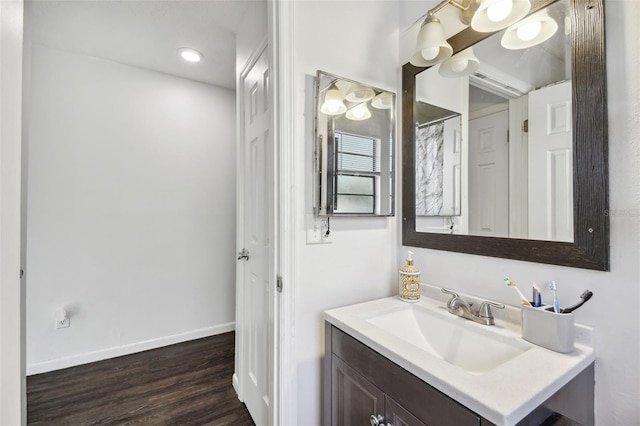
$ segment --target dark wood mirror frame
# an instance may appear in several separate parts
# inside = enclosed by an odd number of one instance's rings
[[[415,140],[413,109],[415,94],[415,76],[426,68],[416,67],[408,63],[403,66],[402,83],[403,96],[402,105],[403,158],[402,162],[403,198],[403,245],[541,263],[608,271],[609,266],[608,153],[608,134],[604,16],[604,0],[570,0],[572,10],[571,26],[573,142],[574,238],[573,243],[450,234],[416,232],[415,199],[415,155],[414,150]],[[478,33],[468,28],[449,39],[454,54],[484,39],[494,33]],[[555,0],[533,0],[530,14],[552,4]]]

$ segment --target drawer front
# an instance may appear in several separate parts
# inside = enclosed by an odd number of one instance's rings
[[[371,415],[383,415],[385,411],[385,396],[383,392],[349,366],[337,356],[332,355],[332,402],[331,425],[336,426],[369,425]]]

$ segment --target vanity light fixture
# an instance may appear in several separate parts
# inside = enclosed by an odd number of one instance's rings
[[[342,114],[347,111],[347,108],[343,101],[343,97],[340,91],[334,83],[328,89],[325,95],[325,99],[321,108],[321,113],[328,115],[338,115]]]
[[[513,50],[529,48],[545,41],[552,37],[558,31],[558,25],[556,21],[548,15],[546,8],[532,15],[508,28],[501,39],[501,44],[504,48]]]
[[[440,21],[430,12],[421,27],[417,39],[416,47],[410,61],[412,65],[425,67],[435,65],[445,60],[451,56],[453,51],[452,48],[446,40],[443,27]]]
[[[187,62],[192,63],[199,63],[203,58],[203,54],[198,51],[194,49],[188,48],[179,48],[178,52],[181,58]]]
[[[391,109],[393,105],[393,98],[391,92],[382,92],[373,98],[371,102],[371,106],[377,109]]]
[[[365,120],[371,117],[371,113],[367,107],[367,103],[363,102],[348,110],[346,114],[346,118],[357,121]]]
[[[479,61],[474,55],[472,47],[469,47],[446,60],[439,66],[439,74],[445,77],[455,78],[456,77],[460,77],[472,74],[479,69]]]
[[[428,11],[417,36],[416,46],[410,60],[411,65],[422,67],[427,67],[441,63],[451,57],[453,51],[446,39],[443,26],[439,19],[434,15],[446,6],[450,5],[460,10],[458,17],[463,25],[470,25],[472,29],[478,32],[492,32],[501,30],[514,24],[526,16],[531,8],[530,0],[444,0],[432,9]]]
[[[344,100],[355,103],[365,102],[371,100],[375,96],[375,92],[369,87],[365,87],[361,85],[356,84],[352,84],[347,93]]]

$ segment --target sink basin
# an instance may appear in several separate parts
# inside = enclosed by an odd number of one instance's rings
[[[363,318],[369,323],[404,340],[445,361],[461,368],[472,374],[481,375],[490,371],[529,350],[531,346],[513,339],[507,339],[481,327],[492,327],[477,324],[445,312],[434,312],[417,305],[406,305],[385,311]]]

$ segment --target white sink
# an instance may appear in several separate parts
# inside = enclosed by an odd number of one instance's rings
[[[437,357],[470,373],[478,375],[486,373],[529,350],[531,346],[514,339],[507,339],[481,328],[492,326],[479,325],[446,312],[433,312],[419,305],[406,305],[365,317],[365,321],[410,343]]]

